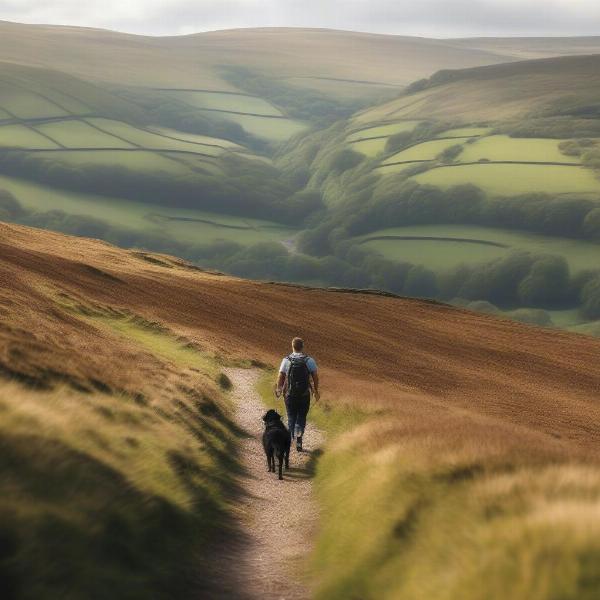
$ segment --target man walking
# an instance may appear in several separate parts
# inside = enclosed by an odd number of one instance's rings
[[[276,396],[280,397],[284,393],[286,409],[290,434],[296,438],[296,447],[298,452],[302,452],[302,440],[306,424],[306,418],[310,407],[311,391],[315,394],[315,401],[319,401],[319,379],[317,365],[314,359],[304,353],[304,341],[296,336],[292,341],[292,353],[283,359],[280,368],[276,388]]]

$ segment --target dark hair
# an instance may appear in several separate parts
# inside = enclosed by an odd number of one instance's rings
[[[292,341],[292,346],[295,351],[302,351],[304,347],[304,340],[298,337],[295,337]]]

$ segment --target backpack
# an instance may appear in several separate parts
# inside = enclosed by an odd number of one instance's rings
[[[310,372],[308,366],[307,367],[308,356],[303,356],[295,357],[290,355],[287,357],[290,362],[290,367],[287,376],[287,388],[289,396],[298,397],[309,393],[310,385]]]

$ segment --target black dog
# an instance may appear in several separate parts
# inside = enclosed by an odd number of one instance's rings
[[[283,463],[285,462],[285,468],[289,470],[289,459],[291,440],[291,435],[281,420],[281,417],[276,410],[271,409],[262,417],[265,424],[265,430],[263,434],[263,445],[267,459],[269,472],[275,472],[275,455],[277,455],[278,462],[279,480],[283,479],[282,472]]]

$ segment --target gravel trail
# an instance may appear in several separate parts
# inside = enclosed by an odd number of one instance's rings
[[[312,465],[324,440],[323,434],[309,422],[304,438],[305,452],[297,453],[293,443],[290,458],[290,471],[284,471],[284,481],[279,481],[276,474],[269,473],[261,441],[263,426],[262,418],[266,409],[255,387],[261,373],[248,369],[228,369],[226,373],[234,385],[232,392],[237,424],[249,434],[242,442],[241,455],[246,474],[242,481],[246,494],[241,503],[239,514],[245,540],[238,552],[236,571],[237,586],[249,600],[307,600],[311,594],[303,573],[312,547],[311,542],[318,522],[318,509],[312,495]],[[280,414],[285,415],[283,401],[274,399],[270,407],[277,409]]]

